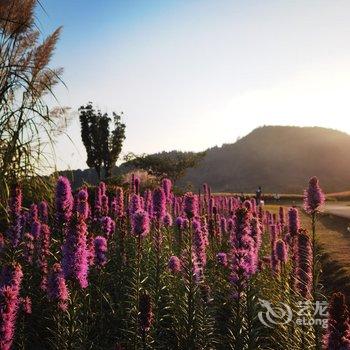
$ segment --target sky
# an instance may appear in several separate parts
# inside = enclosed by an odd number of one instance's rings
[[[65,68],[63,78],[66,86],[57,86],[55,93],[61,105],[71,107],[72,120],[67,130],[69,137],[61,136],[55,145],[58,169],[86,169],[86,154],[81,141],[77,108],[91,100],[104,112],[123,111],[127,130],[123,153],[150,153],[166,150],[200,151],[224,143],[231,143],[261,125],[289,125],[330,127],[350,133],[350,19],[350,2],[346,0],[263,0],[122,0],[41,0],[44,10],[37,8],[40,29],[45,36],[62,24],[63,31],[51,65]]]

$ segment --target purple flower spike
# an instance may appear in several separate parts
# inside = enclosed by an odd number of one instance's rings
[[[50,300],[58,302],[59,307],[62,311],[66,311],[68,307],[69,294],[64,275],[60,263],[55,263],[52,268],[49,275],[48,280],[47,292]]]
[[[198,216],[198,197],[191,192],[189,192],[184,195],[183,205],[183,209],[188,218],[190,219],[194,217]]]
[[[37,221],[39,220],[38,207],[36,204],[31,204],[29,211],[29,216],[30,222]]]
[[[172,217],[170,213],[166,213],[165,218],[164,216],[163,222],[165,227],[171,227],[173,223],[173,221]]]
[[[48,205],[46,201],[42,201],[39,203],[38,210],[39,214],[39,218],[41,222],[47,224],[48,222]]]
[[[17,185],[13,187],[11,191],[11,195],[8,202],[10,216],[15,217],[21,214],[22,206],[22,192],[21,188]]]
[[[172,181],[170,179],[166,178],[165,177],[162,181],[162,186],[167,199],[170,199],[172,186]]]
[[[62,249],[63,256],[62,261],[62,266],[64,273],[66,279],[71,278],[77,281],[82,288],[86,288],[88,286],[88,282],[87,278],[88,274],[88,261],[87,238],[87,227],[84,221],[81,217],[74,217],[68,231],[67,236]]]
[[[304,195],[304,208],[307,213],[312,214],[319,210],[319,207],[323,205],[325,201],[325,196],[322,190],[319,185],[319,181],[316,177],[312,177],[309,182],[309,187],[305,190]]]
[[[227,254],[223,252],[220,252],[216,255],[217,261],[221,266],[226,267],[228,264]]]
[[[284,241],[282,240],[278,240],[276,243],[276,256],[279,261],[284,263],[287,261],[288,255],[287,251],[287,247]]]
[[[122,217],[124,214],[124,196],[123,189],[121,188],[117,188],[116,192],[116,196],[112,199],[111,204],[111,214],[114,219]]]
[[[3,266],[0,282],[0,325],[1,323],[0,332],[0,349],[9,350],[11,349],[15,332],[15,328],[19,305],[20,305],[20,300],[19,295],[21,282],[23,277],[21,266],[17,264],[9,266]]]
[[[296,267],[295,289],[305,298],[311,298],[312,286],[312,248],[309,236],[306,231],[302,230],[297,237]]]
[[[41,227],[41,225],[39,221],[33,221],[32,225],[31,226],[31,235],[32,235],[34,239],[38,239],[40,235]]]
[[[330,303],[329,308],[328,327],[327,332],[323,340],[323,349],[332,350],[345,350],[350,349],[350,333],[349,314],[347,306],[346,307],[345,297],[342,293],[338,292],[333,294]]]
[[[141,201],[140,196],[136,194],[132,194],[130,199],[129,206],[129,214],[132,215],[137,211],[141,209]]]
[[[100,267],[106,265],[107,261],[106,253],[107,251],[107,241],[105,237],[101,236],[97,236],[94,241],[95,262],[96,265]]]
[[[135,236],[139,236],[143,237],[147,235],[149,232],[150,226],[149,217],[147,212],[143,210],[139,210],[133,214],[132,217],[132,232]]]
[[[288,228],[289,234],[293,237],[297,236],[300,228],[300,222],[298,209],[293,207],[294,208],[290,208],[288,212]]]
[[[114,230],[115,228],[114,221],[108,216],[106,216],[101,218],[101,229],[104,235],[108,238],[114,234]]]
[[[176,256],[171,256],[168,263],[168,267],[172,274],[175,274],[181,271],[181,260]]]
[[[56,204],[56,216],[58,224],[60,225],[68,223],[72,215],[73,203],[73,199],[70,182],[66,177],[60,176],[58,179],[56,187],[56,196],[55,200]]]
[[[85,220],[89,217],[90,213],[90,209],[88,201],[88,192],[86,188],[84,186],[78,193],[78,197],[77,210],[78,214],[84,218]]]
[[[166,214],[166,197],[163,188],[158,188],[154,190],[153,195],[153,213],[156,219],[161,223],[163,219]]]

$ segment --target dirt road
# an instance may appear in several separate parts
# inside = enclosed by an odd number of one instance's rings
[[[338,216],[345,218],[350,219],[350,203],[348,202],[342,202],[342,204],[334,203],[328,203],[325,205],[324,212],[330,214]]]

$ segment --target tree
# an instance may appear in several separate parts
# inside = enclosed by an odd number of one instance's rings
[[[170,152],[163,152],[155,154],[145,155],[145,154],[137,156],[133,154],[128,154],[125,159],[127,162],[126,166],[145,170],[149,172],[149,173],[158,177],[163,177],[167,176],[175,182],[183,176],[188,168],[195,167],[204,156],[206,152],[201,152],[197,153],[193,152],[186,152],[172,151]]]
[[[103,168],[105,178],[112,176],[112,169],[115,165],[120,155],[125,137],[126,124],[122,123],[122,112],[120,116],[113,111],[113,123],[107,113],[102,114],[100,110],[95,110],[91,102],[86,105],[79,108],[81,128],[81,137],[87,153],[87,164],[89,168],[93,168],[95,169],[99,179],[101,179],[101,173]],[[110,130],[111,123],[113,125],[113,129],[111,132]]]
[[[62,68],[53,69],[49,65],[62,29],[57,29],[42,42],[34,14],[38,0],[12,0],[10,1],[0,1],[0,180],[0,200],[5,201],[8,182],[29,180],[29,185],[33,185],[39,179],[38,175],[48,163],[50,156],[46,151],[49,145],[53,146],[53,137],[59,131],[66,108],[56,108],[54,112],[50,111],[45,99],[48,94],[53,96],[53,88],[60,80]]]

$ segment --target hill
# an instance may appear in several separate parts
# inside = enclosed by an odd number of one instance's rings
[[[305,188],[308,178],[315,175],[319,177],[323,188],[327,192],[338,192],[348,190],[350,185],[350,135],[336,130],[317,127],[301,127],[265,126],[254,130],[245,137],[234,143],[208,149],[206,155],[198,166],[193,169],[189,169],[181,184],[192,183],[195,188],[204,182],[210,184],[214,191],[233,192],[252,192],[259,184],[265,192],[300,193]]]

